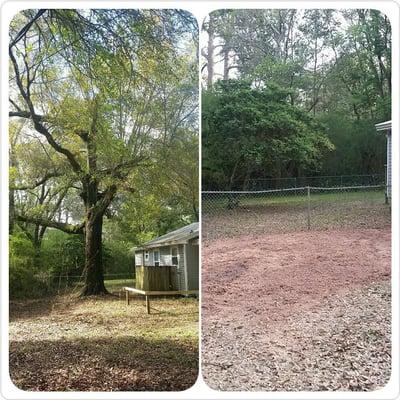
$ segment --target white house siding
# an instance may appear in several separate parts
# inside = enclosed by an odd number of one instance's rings
[[[387,195],[389,199],[391,198],[391,194],[392,174],[392,161],[391,140],[391,132],[389,129],[387,136],[387,169],[386,173],[387,175],[387,184],[386,182],[387,188]]]
[[[135,257],[135,261],[136,265],[141,265],[150,266],[154,266],[154,251],[160,251],[160,265],[165,266],[172,265],[171,248],[175,246],[178,250],[178,265],[176,270],[175,281],[178,290],[198,290],[199,286],[199,246],[193,242],[186,245],[186,258],[185,255],[185,245],[182,244],[149,249],[149,260],[145,261],[144,257],[145,251],[143,250],[136,252]],[[187,264],[185,269],[185,259]]]
[[[160,253],[160,265],[165,266],[172,265],[171,247],[178,247],[178,264],[176,272],[176,285],[179,290],[186,290],[185,278],[184,257],[184,245],[175,245],[173,246],[164,246],[159,248],[149,249],[149,260],[144,262],[144,266],[154,266],[154,251],[158,250]],[[142,258],[144,261],[144,251],[140,251],[135,254],[135,261],[136,265],[142,265]]]
[[[135,265],[137,266],[141,266],[143,261],[143,256],[142,252],[136,252],[135,255]]]
[[[199,245],[188,244],[186,248],[187,271],[188,275],[188,290],[199,290]]]
[[[177,246],[178,248],[178,260],[177,277],[178,289],[181,290],[186,290],[185,275],[184,254],[184,245],[181,244]]]
[[[159,251],[160,255],[160,265],[162,266],[171,265],[171,258],[170,249],[169,245],[164,247],[156,248],[147,250],[149,251],[149,260],[145,262],[144,266],[154,266],[154,253],[155,251]],[[139,258],[137,252],[136,254],[136,258],[137,262]],[[140,251],[140,253],[143,253],[143,259],[145,251]]]
[[[145,257],[146,251],[143,251],[144,262],[144,266],[150,266],[154,265],[154,261],[153,252],[152,250],[149,250],[149,259],[146,261]]]
[[[160,254],[160,265],[162,266],[171,265],[170,262],[170,251],[169,247],[161,247],[157,249],[154,250],[159,250]]]

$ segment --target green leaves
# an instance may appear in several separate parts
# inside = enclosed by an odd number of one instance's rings
[[[207,92],[204,97],[203,110],[203,167],[205,171],[203,183],[209,187],[232,188],[244,183],[246,179],[251,173],[261,169],[270,176],[276,176],[285,175],[290,163],[294,163],[300,168],[318,169],[322,155],[333,148],[321,125],[308,114],[300,109],[291,105],[288,101],[288,92],[274,85],[268,85],[261,89],[253,88],[248,81],[236,80],[218,82],[214,92]]]

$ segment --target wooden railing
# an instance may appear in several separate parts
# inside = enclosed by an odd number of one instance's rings
[[[140,290],[150,291],[165,291],[178,290],[178,279],[176,266],[136,266],[135,268],[136,278],[135,287]]]

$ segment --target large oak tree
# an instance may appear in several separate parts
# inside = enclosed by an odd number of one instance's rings
[[[85,234],[85,259],[83,296],[106,293],[103,276],[102,247],[103,220],[113,200],[124,190],[136,191],[134,176],[143,166],[161,162],[175,144],[177,132],[193,129],[193,100],[197,95],[196,90],[188,91],[187,76],[195,54],[193,43],[196,33],[196,23],[190,15],[178,10],[27,10],[17,15],[11,24],[9,49],[10,65],[10,117],[29,121],[28,133],[21,142],[37,141],[43,156],[49,160],[45,169],[36,168],[36,177],[29,179],[25,169],[13,182],[14,190],[39,185],[47,182],[54,187],[62,180],[65,190],[81,201],[83,220],[70,221],[52,218],[55,214],[47,212],[33,214],[29,211],[13,210],[12,220],[39,226],[56,228],[72,234]],[[190,83],[196,89],[196,79]]]

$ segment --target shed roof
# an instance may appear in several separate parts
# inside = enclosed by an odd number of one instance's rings
[[[195,222],[161,236],[151,240],[145,243],[141,246],[134,249],[134,251],[147,249],[176,244],[185,244],[190,240],[199,237],[199,223]]]
[[[384,122],[380,123],[379,123],[375,125],[377,131],[386,131],[391,129],[391,120],[387,121]]]

